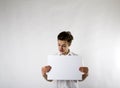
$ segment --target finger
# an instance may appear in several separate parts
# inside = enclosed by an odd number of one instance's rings
[[[83,71],[83,67],[81,67],[78,69],[82,72]]]
[[[51,70],[51,66],[48,66],[47,68],[47,72],[49,72]]]
[[[81,72],[88,73],[88,67],[80,67],[80,69],[79,69]]]

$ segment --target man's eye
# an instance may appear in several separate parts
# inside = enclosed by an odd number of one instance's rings
[[[67,46],[62,46],[65,47]]]

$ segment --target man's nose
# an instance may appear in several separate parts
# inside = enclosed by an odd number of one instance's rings
[[[63,49],[62,45],[61,47],[60,45],[60,49]]]

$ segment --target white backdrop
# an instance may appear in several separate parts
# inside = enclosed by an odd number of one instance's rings
[[[57,52],[57,46],[56,37],[58,33],[65,30],[69,31],[73,34],[74,38],[71,48],[72,51],[82,56],[85,62],[85,66],[89,66],[89,77],[84,81],[80,83],[82,88],[120,88],[120,83],[119,85],[120,77],[120,63],[119,65],[120,59],[120,18],[120,0],[0,0],[0,88],[50,88],[52,83],[47,82],[41,75],[41,69],[40,71],[41,66],[46,65],[47,59],[47,55]]]

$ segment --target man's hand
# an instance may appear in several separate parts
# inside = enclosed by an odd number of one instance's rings
[[[43,76],[47,74],[46,73],[50,71],[51,70],[51,66],[47,65],[49,66],[46,66],[42,67],[41,72],[42,70],[42,74]]]
[[[45,74],[51,70],[51,66],[47,65],[49,66],[46,66],[42,67],[41,71],[43,76],[47,81],[51,82],[53,80],[47,80],[47,74]]]
[[[80,67],[79,70],[80,71],[84,73],[82,76],[82,80],[84,80],[88,75],[88,71],[89,71],[88,67]]]

